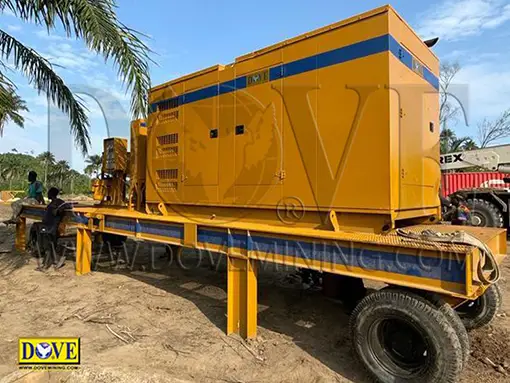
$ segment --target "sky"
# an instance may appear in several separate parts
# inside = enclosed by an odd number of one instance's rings
[[[123,23],[147,35],[147,43],[155,53],[152,57],[158,65],[151,65],[151,82],[156,85],[215,64],[227,64],[244,54],[383,5],[381,1],[305,0],[259,0],[255,2],[190,0],[183,2],[164,0],[118,0],[118,16]],[[476,125],[485,118],[492,119],[510,107],[510,51],[507,47],[510,39],[510,0],[443,0],[420,2],[406,0],[390,3],[422,38],[440,37],[440,42],[432,49],[443,62],[458,62],[462,68],[455,79],[456,83],[463,85],[467,95],[464,100],[468,110],[467,126],[461,119],[454,128],[458,134],[476,136]],[[83,93],[120,103],[114,115],[108,117],[110,134],[128,136],[129,107],[130,95],[126,93],[113,64],[88,51],[81,41],[67,38],[59,27],[49,34],[44,28],[22,22],[8,12],[0,15],[0,27],[40,53],[54,65],[57,72],[74,91],[79,92],[89,110],[91,142],[90,154],[102,152],[102,139],[108,135],[104,116],[95,102]],[[19,73],[13,71],[5,74],[18,85],[18,92],[27,102],[29,108],[24,129],[8,124],[0,138],[0,152],[10,151],[14,148],[19,152],[38,154],[48,149],[48,109],[46,97],[37,93]],[[52,126],[58,126],[53,137],[51,150],[63,157],[68,156],[72,167],[81,171],[84,166],[84,157],[68,140],[63,132],[68,130],[67,118],[50,109]]]

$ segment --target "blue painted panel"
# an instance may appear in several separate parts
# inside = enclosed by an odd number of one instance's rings
[[[413,55],[403,47],[390,35],[384,35],[370,39],[308,57],[288,63],[278,65],[269,69],[269,79],[270,81],[299,74],[317,69],[339,64],[383,52],[389,51],[411,70],[413,70]],[[246,88],[247,79],[245,75],[235,79],[178,96],[179,100],[179,105],[197,101],[233,91]],[[435,89],[439,89],[439,81],[437,77],[426,68],[424,66],[424,77]],[[152,112],[156,111],[158,103],[153,103],[150,109]]]
[[[248,246],[255,252],[260,252],[263,258],[265,253],[296,257],[305,260],[337,264],[354,267],[358,267],[368,270],[373,270],[389,272],[459,283],[465,283],[465,265],[463,261],[411,255],[392,252],[376,251],[352,247],[352,248],[343,247],[333,241],[319,242],[296,241],[257,235],[251,236],[248,241],[246,235],[232,234],[230,241],[227,232],[223,232],[204,229],[198,229],[198,242],[223,246],[230,245],[234,247],[244,249]]]
[[[139,224],[141,233],[156,235],[164,237],[183,239],[184,235],[183,227],[175,225],[145,221],[140,221]]]

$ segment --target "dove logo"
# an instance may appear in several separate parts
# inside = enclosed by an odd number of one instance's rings
[[[269,80],[269,70],[264,70],[247,76],[247,87],[251,86],[256,85],[270,81]]]
[[[19,338],[19,365],[25,367],[28,365],[36,366],[45,365],[76,365],[80,364],[80,338],[65,338],[57,337],[55,338]]]
[[[41,359],[47,359],[51,356],[52,352],[52,348],[50,344],[45,342],[44,342],[37,344],[35,351],[37,356]]]

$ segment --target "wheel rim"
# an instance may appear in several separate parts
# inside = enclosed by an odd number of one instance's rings
[[[458,306],[455,310],[461,318],[474,318],[478,316],[482,313],[484,309],[484,304],[483,299],[484,298],[480,297],[475,300],[466,302]]]
[[[485,226],[485,222],[484,217],[475,213],[474,213],[471,218],[471,222],[472,226]]]
[[[370,353],[387,372],[395,376],[402,376],[409,377],[420,375],[429,366],[431,357],[431,349],[423,330],[400,318],[384,318],[374,323],[371,327],[370,331],[372,334],[368,337]]]

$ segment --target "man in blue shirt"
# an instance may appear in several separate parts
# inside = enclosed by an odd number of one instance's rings
[[[39,181],[37,179],[37,173],[34,171],[30,171],[28,175],[29,184],[28,191],[28,198],[34,199],[38,201],[38,203],[42,203],[41,204],[45,202],[43,196],[43,184]]]
[[[28,178],[29,184],[27,197],[16,201],[11,204],[12,213],[12,217],[8,220],[4,221],[6,225],[16,223],[22,210],[24,204],[26,205],[41,204],[45,203],[43,195],[43,186],[41,182],[37,180],[37,173],[34,171],[30,171],[28,174]]]

